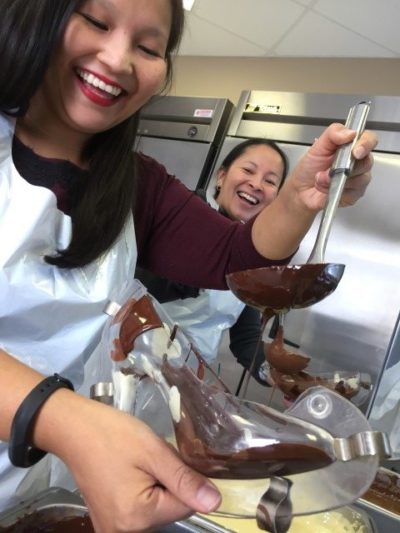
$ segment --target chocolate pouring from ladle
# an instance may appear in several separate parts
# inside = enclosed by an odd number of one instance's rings
[[[350,109],[345,126],[356,131],[356,135],[352,142],[345,145],[339,149],[330,170],[331,179],[327,202],[323,212],[315,243],[306,264],[300,265],[276,266],[237,272],[227,275],[227,284],[234,294],[245,303],[260,310],[263,314],[263,330],[270,317],[278,313],[281,321],[283,320],[283,315],[293,308],[301,308],[308,307],[324,299],[335,290],[342,277],[346,265],[337,263],[324,263],[324,257],[327,241],[346,181],[354,166],[354,160],[352,153],[355,144],[363,132],[370,107],[370,103],[360,102]],[[241,392],[241,398],[245,397],[255,362],[255,354]]]

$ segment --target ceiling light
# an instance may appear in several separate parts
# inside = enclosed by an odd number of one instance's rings
[[[195,0],[183,0],[183,5],[184,9],[188,10],[189,12],[192,8]]]

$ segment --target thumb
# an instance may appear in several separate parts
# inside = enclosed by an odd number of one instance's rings
[[[208,478],[197,472],[183,462],[171,448],[166,446],[162,453],[156,456],[160,459],[160,463],[152,475],[175,497],[191,509],[197,512],[208,513],[217,509],[221,502],[221,495],[216,487]]]
[[[329,175],[329,170],[325,170],[327,171],[321,171],[316,174],[315,183],[316,188],[321,192],[325,194],[328,193],[330,185],[330,181],[331,179]]]

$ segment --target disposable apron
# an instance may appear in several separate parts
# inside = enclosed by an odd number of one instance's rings
[[[222,339],[223,332],[235,324],[245,306],[230,290],[221,290],[201,289],[198,297],[182,299],[162,304],[164,308],[174,322],[178,324],[200,351],[202,356],[208,363],[212,363],[216,359]]]
[[[100,258],[84,268],[60,269],[46,263],[43,257],[66,247],[71,239],[71,218],[57,209],[56,198],[53,192],[43,187],[31,185],[20,176],[13,163],[12,156],[12,144],[15,122],[0,115],[0,347],[24,363],[46,375],[57,372],[72,380],[76,389],[88,387],[84,382],[84,366],[93,352],[98,357],[101,351],[96,348],[99,343],[102,329],[107,317],[102,311],[108,300],[117,300],[126,280],[132,276],[135,268],[137,253],[133,219],[129,218],[120,236],[111,249]],[[9,463],[6,443],[0,441],[0,511],[42,489],[49,477],[50,455],[29,469],[15,468]],[[97,381],[96,369],[102,366],[93,363],[89,378],[93,382]]]

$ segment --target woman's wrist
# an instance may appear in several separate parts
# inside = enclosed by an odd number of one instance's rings
[[[13,465],[20,467],[30,467],[44,457],[47,451],[34,447],[32,440],[32,435],[36,419],[43,405],[51,395],[61,388],[66,388],[70,390],[74,390],[72,383],[58,374],[54,374],[45,378],[31,390],[21,403],[16,412],[12,422],[9,443],[9,458]]]
[[[33,444],[37,447],[65,459],[68,454],[71,450],[71,446],[79,438],[79,427],[84,416],[86,402],[92,403],[92,401],[84,397],[69,389],[63,388],[57,390],[44,404],[39,413],[33,430],[32,439]]]

